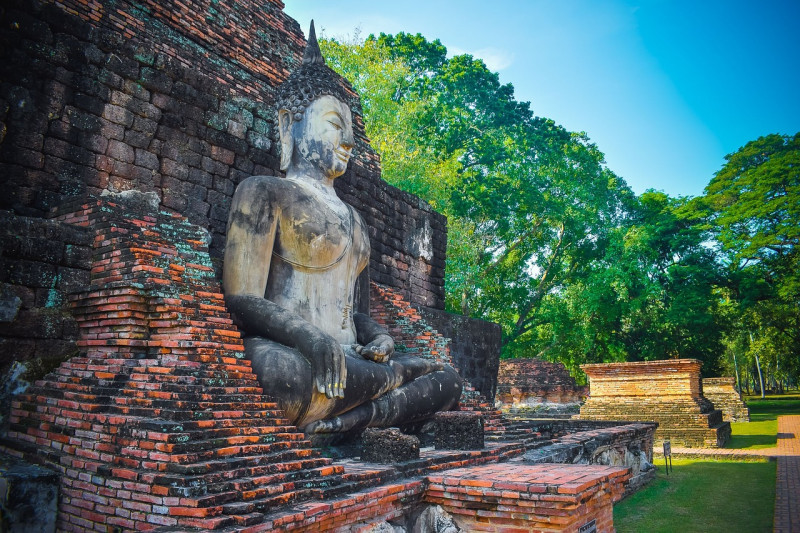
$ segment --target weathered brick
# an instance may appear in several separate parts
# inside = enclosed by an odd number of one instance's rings
[[[108,146],[106,153],[107,156],[121,162],[128,163],[134,163],[135,159],[135,153],[134,148],[123,142],[115,140],[110,140]]]

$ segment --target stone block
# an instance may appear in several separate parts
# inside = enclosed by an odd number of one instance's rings
[[[56,531],[56,523],[59,479],[57,473],[43,467],[32,465],[13,457],[2,454],[0,458],[0,514],[3,519],[3,531],[24,533],[50,533]]]
[[[418,438],[412,435],[403,434],[398,428],[381,429],[377,428],[367,428],[362,435],[362,461],[386,464],[390,464],[418,459],[420,455],[420,442]]]
[[[468,411],[450,411],[438,413],[434,416],[435,432],[435,449],[442,449],[471,450],[484,449],[484,428],[483,419],[479,412]]]

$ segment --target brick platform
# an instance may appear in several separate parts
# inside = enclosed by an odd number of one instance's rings
[[[674,444],[696,447],[716,447],[724,445],[731,433],[730,423],[722,421],[722,412],[714,408],[713,404],[703,397],[700,376],[700,361],[691,359],[677,359],[647,362],[617,363],[581,365],[590,380],[590,396],[581,408],[580,418],[591,420],[655,421],[659,423],[656,440],[670,439]]]
[[[429,486],[424,498],[426,502],[439,504],[452,515],[460,527],[466,531],[517,532],[542,531],[559,531],[576,532],[583,526],[594,521],[597,531],[613,531],[612,504],[622,497],[624,483],[629,475],[627,468],[580,465],[544,464],[523,467],[513,463],[452,470],[440,476],[428,476]]]
[[[703,391],[703,395],[714,404],[714,407],[722,411],[724,420],[730,422],[750,422],[749,409],[739,393],[735,388],[735,377],[719,377],[717,378],[706,378],[702,380]]]

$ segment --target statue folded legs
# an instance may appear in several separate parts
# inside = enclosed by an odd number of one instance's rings
[[[223,277],[226,304],[245,335],[245,351],[266,394],[275,398],[294,423],[309,433],[345,432],[370,426],[387,427],[421,421],[456,404],[461,392],[461,379],[451,367],[417,357],[394,353],[394,343],[388,333],[366,315],[353,312],[356,279],[369,262],[369,237],[359,214],[335,195],[333,181],[345,172],[354,144],[349,95],[340,78],[324,64],[312,27],[303,63],[279,88],[278,121],[281,144],[281,166],[287,177],[253,176],[243,181],[235,192],[229,217]]]

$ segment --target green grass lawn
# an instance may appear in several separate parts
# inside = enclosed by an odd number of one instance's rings
[[[649,485],[614,506],[614,525],[619,533],[658,533],[771,532],[773,528],[776,462],[749,462],[715,461],[675,458],[673,462],[674,470],[667,476],[661,463],[657,476]]]
[[[750,422],[737,422],[731,423],[733,435],[725,447],[739,449],[754,449],[771,448],[777,446],[777,416],[787,414],[800,414],[800,394],[786,394],[782,395],[768,395],[764,400],[757,396],[751,396],[744,399],[750,409]]]
[[[675,470],[667,476],[662,461],[657,461],[659,470],[651,484],[614,506],[614,520],[617,531],[621,533],[653,533],[771,532],[774,512],[776,462],[715,461],[706,459],[677,459],[673,462]],[[777,416],[789,414],[800,414],[800,394],[790,394],[745,398],[751,413],[751,423],[732,423],[733,436],[726,447],[732,448],[753,449],[775,447],[777,442]]]

